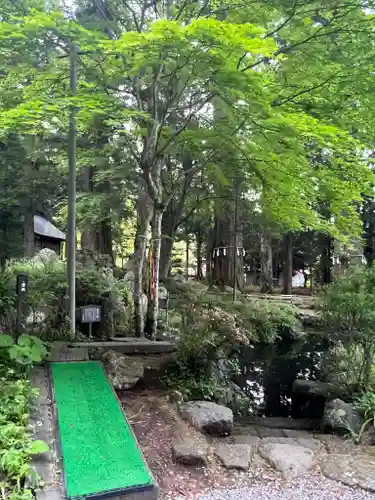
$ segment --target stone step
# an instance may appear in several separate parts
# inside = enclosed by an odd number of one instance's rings
[[[244,425],[248,426],[265,427],[277,429],[286,429],[307,430],[311,430],[320,429],[321,425],[321,419],[296,419],[280,417],[241,417],[235,425],[244,426]]]
[[[126,354],[132,354],[134,353],[143,354],[168,353],[176,350],[176,345],[174,342],[166,341],[152,341],[144,339],[124,338],[120,339],[118,338],[114,341],[103,341],[81,342],[73,343],[69,344],[68,348],[91,349],[114,350]]]

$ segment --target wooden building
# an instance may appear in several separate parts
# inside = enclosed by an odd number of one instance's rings
[[[34,238],[35,252],[37,252],[44,248],[47,248],[55,251],[59,255],[61,255],[62,249],[62,244],[66,239],[65,234],[54,226],[54,225],[41,215],[34,215]]]

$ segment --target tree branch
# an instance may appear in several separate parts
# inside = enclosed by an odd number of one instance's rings
[[[337,77],[339,77],[339,74],[334,74],[336,75],[332,75],[321,82],[308,88],[302,90],[293,95],[283,99],[275,100],[271,103],[271,106],[275,107],[283,105],[288,103],[289,102],[294,101],[294,99],[304,94],[312,92],[317,89],[322,87],[328,83],[328,82],[332,81]]]

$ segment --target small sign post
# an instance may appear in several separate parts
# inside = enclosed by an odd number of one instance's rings
[[[23,307],[23,301],[28,292],[28,273],[18,273],[16,279],[16,292],[17,300],[16,298],[17,305],[16,328],[17,336],[21,335],[22,331]]]
[[[87,323],[89,326],[89,338],[91,341],[92,337],[92,323],[96,323],[101,321],[101,306],[91,305],[87,306],[85,306],[81,307],[81,322],[83,323]]]

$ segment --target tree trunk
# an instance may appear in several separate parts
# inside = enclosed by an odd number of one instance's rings
[[[332,283],[332,267],[333,239],[330,235],[322,234],[321,239],[321,248],[320,271],[320,285],[326,285]]]
[[[145,330],[146,336],[152,340],[155,340],[157,335],[157,328],[159,308],[159,269],[161,245],[161,234],[163,210],[158,204],[154,204],[154,212],[152,222],[152,268],[150,284],[150,291],[148,301],[147,317]]]
[[[186,238],[185,257],[186,264],[185,265],[185,270],[186,280],[190,279],[189,278],[189,268],[190,262],[189,249],[190,251],[189,244],[189,235],[187,227],[187,223],[186,226],[186,230],[185,234]]]
[[[212,222],[210,219],[209,228],[207,233],[206,248],[206,278],[211,286],[214,282],[214,273],[213,260],[213,256],[215,245],[215,238],[214,229],[212,226]]]
[[[168,277],[170,271],[172,254],[175,235],[175,229],[178,221],[176,219],[176,214],[174,210],[174,204],[172,200],[163,215],[162,222],[162,234],[161,245],[160,266],[159,273],[162,280]]]
[[[161,245],[161,251],[159,271],[160,278],[161,280],[166,279],[170,275],[171,267],[172,252],[173,250],[174,236],[167,236],[163,234]]]
[[[284,235],[284,262],[283,273],[284,277],[283,282],[283,293],[289,295],[293,294],[292,293],[293,266],[293,238],[292,233],[288,232],[288,233]]]
[[[144,337],[144,320],[143,299],[144,292],[143,279],[146,257],[147,243],[149,232],[149,227],[152,215],[152,210],[151,203],[148,196],[144,193],[142,193],[139,198],[137,208],[137,227],[134,248],[135,246],[134,257],[134,309],[135,331],[137,337]]]
[[[235,286],[242,291],[244,287],[244,280],[243,245],[242,228],[236,227],[235,215],[232,210],[227,210],[225,216],[222,212],[215,217],[215,240],[213,252],[213,271],[214,283],[222,287],[228,286],[233,287]]]
[[[197,248],[196,249],[197,260],[196,279],[198,280],[202,280],[203,278],[203,268],[202,270],[203,264],[202,248],[203,242],[202,233],[199,227],[196,233],[196,235]]]
[[[102,219],[100,225],[97,229],[97,246],[96,251],[101,254],[109,256],[113,265],[114,263],[113,247],[112,234],[112,216],[111,211],[110,204],[106,204],[103,208],[103,212]],[[96,187],[97,192],[104,193],[109,200],[111,196],[111,184],[109,181],[105,181],[100,184]]]
[[[24,253],[25,257],[30,258],[34,256],[35,250],[35,244],[34,237],[35,239],[34,228],[34,211],[31,209],[25,211],[24,218]]]
[[[86,227],[83,230],[81,236],[81,248],[86,250],[90,250],[94,251],[96,247],[96,231],[89,225],[91,224],[86,223]],[[86,193],[92,193],[93,189],[93,183],[92,179],[93,173],[93,169],[90,167],[84,167],[83,172],[83,191]]]
[[[114,264],[113,244],[112,239],[112,231],[111,222],[103,221],[100,225],[99,231],[97,233],[97,240],[96,249],[98,253],[109,256],[112,264]]]
[[[186,198],[190,185],[192,177],[192,161],[190,157],[185,157],[182,162],[183,169],[185,173],[183,186],[179,197],[173,197],[163,213],[162,224],[161,257],[160,255],[160,279],[162,280],[168,277],[171,267],[171,262],[173,247],[176,231],[180,222],[185,203]]]
[[[272,245],[269,236],[266,232],[262,232],[260,236],[260,253],[261,275],[261,293],[271,293],[273,286],[273,278],[272,255]]]

